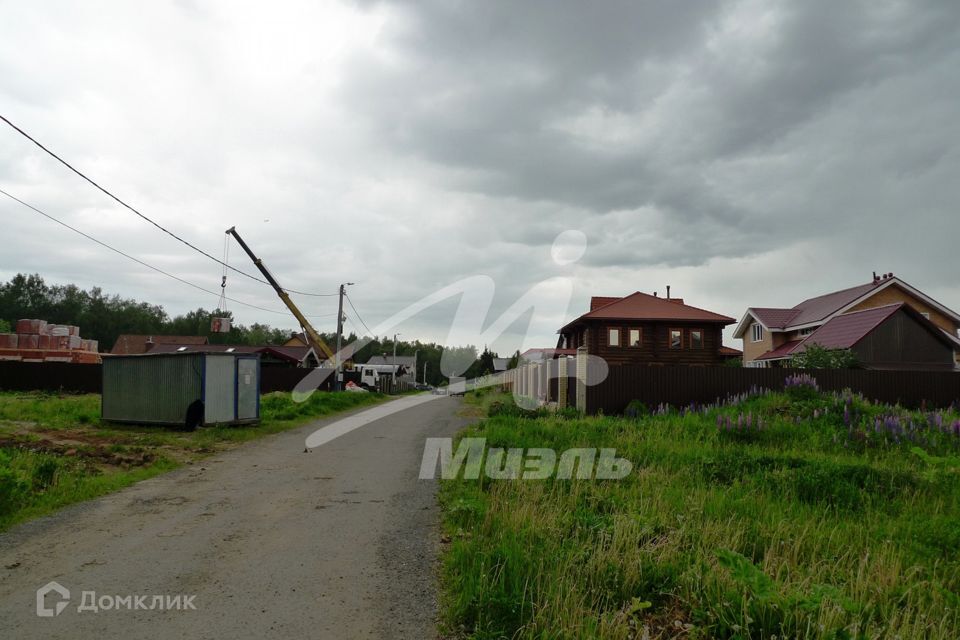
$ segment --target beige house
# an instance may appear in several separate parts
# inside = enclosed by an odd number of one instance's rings
[[[955,364],[960,368],[960,315],[892,274],[875,275],[869,283],[808,299],[791,308],[750,307],[735,328],[734,337],[743,340],[743,363],[745,367],[786,366],[793,354],[803,350],[805,343],[816,342],[815,332],[824,327],[822,335],[833,328],[826,325],[838,317],[877,308],[900,304],[909,306],[923,319],[933,325],[949,339],[953,348]]]

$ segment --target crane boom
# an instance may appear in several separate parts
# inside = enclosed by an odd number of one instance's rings
[[[236,231],[234,226],[225,232],[233,236],[276,292],[285,305],[298,321],[309,343],[329,360],[336,359],[333,352],[290,298],[286,291],[282,288],[270,272],[263,264],[261,259],[256,256]]]

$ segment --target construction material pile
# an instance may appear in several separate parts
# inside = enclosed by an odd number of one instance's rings
[[[16,333],[0,333],[0,360],[14,360],[28,362],[52,362],[97,363],[102,362],[98,350],[98,341],[81,339],[79,327],[71,325],[48,324],[45,320],[31,319],[20,319],[16,324]]]

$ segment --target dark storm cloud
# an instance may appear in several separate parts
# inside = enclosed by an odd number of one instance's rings
[[[883,219],[897,214],[882,207],[889,176],[928,171],[945,157],[947,142],[879,164],[861,152],[875,150],[877,140],[868,139],[871,121],[883,120],[885,147],[909,146],[910,103],[875,103],[898,88],[909,92],[912,79],[927,77],[934,84],[947,80],[935,66],[957,58],[958,9],[950,3],[612,3],[397,3],[398,18],[385,30],[385,44],[395,55],[354,61],[359,72],[345,84],[348,102],[373,122],[386,144],[443,166],[468,170],[455,180],[463,188],[489,195],[576,208],[602,249],[587,256],[593,264],[701,264],[714,257],[748,255],[808,237],[833,241],[844,228],[837,209],[849,211],[851,191],[866,205],[860,212]],[[943,108],[924,124],[955,141],[951,96],[935,96]],[[511,235],[524,237],[523,224],[541,226],[533,214],[528,222],[510,224]],[[631,236],[647,234],[657,228],[660,238],[632,243]],[[611,226],[604,222],[611,212],[630,212]],[[784,225],[801,218],[813,224],[790,224],[790,234],[783,234]],[[848,130],[837,139],[835,127]]]

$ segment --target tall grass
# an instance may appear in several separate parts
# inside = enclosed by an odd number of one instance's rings
[[[725,407],[647,415],[635,419],[496,416],[475,425],[465,435],[486,437],[490,447],[613,447],[636,466],[630,475],[620,481],[445,481],[441,490],[445,527],[451,539],[443,560],[443,612],[449,634],[479,639],[506,638],[946,638],[960,638],[960,476],[956,462],[960,438],[948,430],[960,415],[911,413],[849,397],[768,394]],[[877,425],[876,417],[898,415],[910,437]]]

